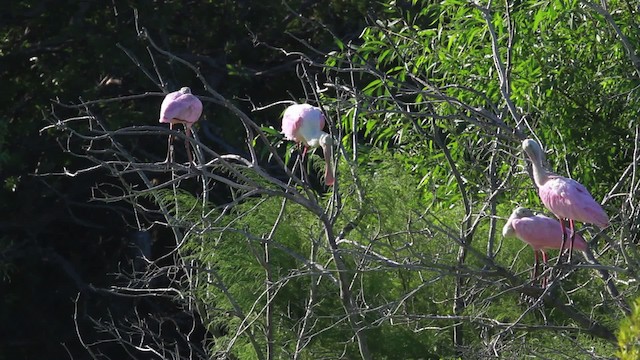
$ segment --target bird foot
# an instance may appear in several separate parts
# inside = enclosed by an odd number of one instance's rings
[[[538,287],[542,289],[544,289],[548,287],[550,269],[546,269],[543,273],[536,277],[531,279],[531,286],[534,287]]]
[[[527,306],[536,308],[540,308],[542,306],[538,298],[534,297],[530,295],[522,294],[521,292],[520,297],[521,304],[522,303],[527,304]]]

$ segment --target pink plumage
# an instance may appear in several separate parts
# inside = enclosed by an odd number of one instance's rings
[[[543,166],[544,154],[540,145],[532,139],[527,139],[522,142],[522,147],[532,162],[534,180],[538,188],[539,195],[543,203],[560,221],[562,242],[560,248],[562,253],[567,236],[564,232],[565,226],[564,221],[568,220],[571,231],[569,249],[573,248],[575,240],[575,221],[594,224],[600,227],[605,227],[609,225],[609,218],[600,205],[593,198],[586,188],[577,181],[548,172]],[[573,252],[569,251],[569,263]],[[558,263],[562,257],[558,256]]]
[[[308,146],[308,140],[303,136],[305,135],[318,136],[322,134],[325,123],[325,118],[320,108],[312,106],[308,104],[295,104],[288,107],[283,114],[282,125],[282,131],[287,140],[292,140],[296,142],[301,142]]]
[[[307,104],[294,104],[285,109],[282,120],[282,132],[287,140],[292,140],[305,146],[305,154],[306,152],[306,147],[314,148],[319,146],[322,147],[325,161],[325,183],[328,185],[333,185],[335,180],[332,165],[333,151],[332,149],[333,141],[330,135],[323,131],[325,124],[325,118],[321,109]]]
[[[560,176],[546,171],[542,165],[543,155],[540,145],[534,140],[528,139],[523,141],[522,147],[532,161],[534,180],[538,187],[538,191],[541,199],[546,208],[559,218],[579,221],[585,223],[593,224],[603,228],[609,225],[609,218],[600,205],[593,198],[586,188],[581,184],[575,180]]]
[[[561,218],[570,219],[586,223],[591,223],[603,228],[609,225],[609,218],[602,208],[593,198],[586,188],[575,180],[555,175],[551,175],[545,183],[538,188],[539,195],[544,205],[557,216]]]
[[[187,138],[185,142],[185,147],[190,164],[194,163],[190,148],[191,129],[193,124],[198,121],[202,113],[203,106],[200,100],[195,96],[191,94],[191,90],[187,87],[183,87],[178,91],[172,92],[166,95],[161,105],[159,123],[168,123],[171,130],[174,124],[183,124],[185,128],[185,134]],[[168,143],[168,150],[166,162],[170,162],[173,154],[173,144],[174,136],[169,134]]]
[[[181,90],[170,93],[166,95],[161,105],[160,116],[159,123],[181,123],[192,124],[198,121],[202,113],[203,107],[201,101],[191,93],[189,88],[183,87]]]
[[[517,208],[512,214],[503,230],[503,234],[507,236],[512,235],[531,246],[535,252],[547,249],[560,249],[562,244],[562,227],[558,221],[543,215],[536,215],[524,208]],[[576,234],[574,241],[574,249],[582,251],[586,251],[588,247],[587,243],[580,234]],[[566,235],[568,236],[568,230],[564,229]]]
[[[504,227],[502,232],[504,237],[516,237],[531,246],[534,251],[534,256],[535,262],[532,277],[536,279],[539,272],[539,260],[538,253],[542,254],[543,263],[547,264],[547,258],[546,249],[559,249],[562,251],[564,244],[564,238],[569,235],[566,229],[557,221],[551,218],[541,215],[535,215],[531,210],[521,207],[517,207],[512,213]],[[584,252],[588,250],[588,245],[582,236],[578,234],[573,234],[573,248]],[[546,276],[542,278],[542,286],[546,288],[547,280]]]

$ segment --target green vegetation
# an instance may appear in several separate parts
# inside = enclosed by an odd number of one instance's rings
[[[620,359],[625,360],[636,359],[640,357],[640,299],[636,299],[633,305],[633,310],[631,316],[620,323],[620,328],[618,334],[618,339],[619,349],[616,354]]]
[[[184,359],[506,359],[539,358],[568,359],[637,358],[639,303],[637,299],[640,256],[638,251],[640,130],[636,119],[640,109],[639,11],[628,1],[557,0],[489,2],[416,0],[371,2],[357,1],[134,3],[130,5],[20,1],[10,4],[0,30],[0,76],[8,93],[0,102],[5,114],[0,126],[0,206],[3,216],[0,244],[0,291],[3,295],[0,321],[16,327],[0,341],[0,358],[125,358],[130,356]],[[519,144],[526,138],[537,138],[547,151],[548,168],[582,182],[611,216],[611,226],[603,230],[580,224],[580,232],[590,243],[594,260],[580,256],[544,289],[529,281],[534,252],[520,241],[501,238],[502,225],[516,205],[549,215],[538,198]],[[336,144],[337,183],[326,188],[320,179],[324,163],[319,151],[303,151],[279,135],[279,120],[287,100],[322,106]],[[163,165],[167,131],[156,123],[162,94],[186,85],[204,102],[204,115],[196,127],[198,167],[183,166],[182,136],[177,136],[176,163]]]

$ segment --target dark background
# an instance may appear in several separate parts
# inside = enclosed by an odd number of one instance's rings
[[[119,113],[110,112],[106,119],[112,128],[137,124],[156,125],[163,90],[146,76],[132,58],[138,59],[148,67],[149,58],[144,42],[137,37],[134,10],[138,13],[139,23],[161,47],[196,65],[216,90],[248,111],[250,103],[237,100],[250,98],[256,105],[304,96],[295,71],[296,61],[269,47],[257,45],[253,40],[290,50],[308,51],[299,39],[326,52],[334,46],[331,36],[318,24],[323,23],[338,36],[346,40],[356,38],[365,23],[367,12],[364,1],[223,1],[110,1],[94,2],[29,0],[7,2],[0,13],[0,82],[2,86],[0,101],[0,274],[0,359],[80,359],[91,358],[78,341],[76,322],[86,343],[110,337],[95,331],[91,319],[110,317],[116,323],[131,311],[134,301],[142,309],[178,320],[189,315],[166,298],[137,300],[115,296],[104,290],[123,281],[119,274],[131,269],[132,239],[137,234],[131,208],[125,203],[107,204],[91,200],[94,184],[110,181],[109,174],[97,171],[72,177],[45,175],[82,168],[90,164],[63,151],[56,131],[39,131],[53,121],[78,114],[75,110],[52,106],[53,102],[68,103],[152,92],[156,95],[122,103]],[[234,148],[233,133],[241,130],[225,125],[225,115],[206,105],[198,134],[202,140],[220,147]],[[197,94],[203,89],[191,71],[158,55],[158,64],[169,92],[186,85]],[[138,139],[152,162],[164,158],[166,142],[155,138]],[[171,234],[159,226],[142,235],[152,237],[154,254],[166,252]],[[116,343],[106,343],[100,348],[105,356],[128,357]],[[268,118],[254,118],[257,123],[276,126],[280,109],[274,109]],[[164,331],[167,337],[177,336],[170,331]]]

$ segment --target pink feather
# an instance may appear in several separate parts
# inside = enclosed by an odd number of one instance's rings
[[[538,189],[539,195],[544,205],[555,215],[561,219],[567,219],[571,222],[575,220],[580,222],[594,224],[602,228],[609,226],[609,219],[607,215],[600,205],[593,198],[587,189],[577,181],[548,172],[542,165],[544,154],[539,144],[535,140],[529,139],[525,139],[522,144],[523,149],[532,161],[534,179]]]
[[[185,123],[189,125],[195,123],[201,116],[203,108],[201,101],[189,92],[183,89],[167,94],[164,99],[161,105],[160,116],[159,123]]]
[[[328,185],[333,185],[335,180],[332,163],[333,153],[332,147],[333,141],[329,134],[324,132],[325,120],[324,115],[321,109],[307,104],[294,104],[285,109],[282,121],[282,132],[287,140],[292,140],[305,146],[305,150],[303,154],[306,153],[307,147],[314,147],[321,146],[323,149],[323,153],[325,161],[325,183]]]
[[[562,231],[560,223],[556,220],[542,215],[533,215],[535,216],[510,219],[510,225],[513,229],[517,238],[531,246],[534,251],[549,249],[560,249],[562,242]],[[587,243],[580,234],[576,234],[574,240],[573,248],[582,251],[586,251],[588,247]],[[569,236],[568,229],[565,229],[565,233]]]
[[[600,205],[593,198],[586,188],[575,180],[555,175],[551,175],[548,179],[538,190],[541,199],[544,205],[552,212],[559,217],[597,225],[598,227],[603,228],[609,225],[609,218]]]
[[[308,104],[295,104],[288,107],[283,114],[282,125],[282,132],[287,140],[292,140],[298,142],[303,142],[306,146],[309,139],[305,139],[299,132],[304,128],[308,128],[314,132],[320,133],[325,125],[325,119],[320,108],[312,106]]]
[[[186,138],[185,143],[185,147],[189,160],[190,165],[193,161],[190,147],[191,129],[192,125],[199,120],[203,110],[203,106],[200,100],[195,96],[191,94],[191,90],[187,87],[183,87],[178,91],[172,92],[166,95],[161,105],[159,123],[170,123],[169,127],[172,131],[174,124],[184,124]],[[166,163],[172,161],[173,135],[169,135],[168,140],[168,146]]]
[[[301,142],[296,136],[298,130],[302,124],[302,117],[299,111],[293,109],[292,111],[290,106],[285,112],[283,116],[282,123],[282,132],[287,140],[292,140],[296,142]]]

